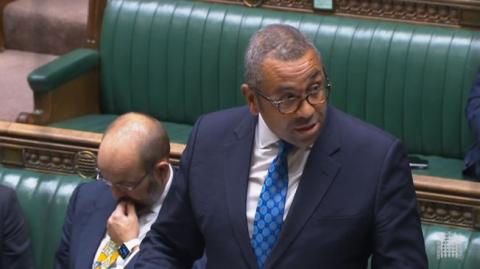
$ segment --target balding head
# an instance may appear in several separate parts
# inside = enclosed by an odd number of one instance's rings
[[[170,174],[170,170],[168,160],[170,148],[168,135],[159,121],[150,116],[138,113],[128,113],[119,117],[110,125],[105,133],[100,145],[97,164],[103,178],[112,185],[112,191],[114,196],[120,199],[122,198],[131,200],[138,206],[143,207],[152,205],[161,195]]]
[[[165,130],[159,121],[152,117],[144,114],[132,112],[123,115],[119,117],[110,125],[105,133],[102,141],[101,148],[105,148],[118,158],[123,158],[123,153],[137,156],[144,169],[148,169],[161,159],[167,159],[170,151],[169,138]]]

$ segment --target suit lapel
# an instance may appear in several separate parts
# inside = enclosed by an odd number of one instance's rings
[[[251,246],[248,230],[246,215],[246,198],[250,167],[251,154],[253,143],[255,130],[256,120],[253,116],[248,115],[239,125],[235,132],[233,139],[224,145],[224,149],[226,164],[224,168],[224,173],[227,202],[229,216],[234,233],[241,250],[244,258],[248,263],[250,268],[257,268],[256,259]]]
[[[115,208],[116,204],[116,200],[112,196],[110,191],[108,188],[108,192],[101,196],[95,205],[84,219],[84,223],[82,225],[84,228],[81,233],[80,237],[81,241],[77,250],[79,253],[75,256],[79,258],[76,261],[76,268],[91,268],[95,254],[101,241],[105,235],[106,229],[106,224],[109,217]]]
[[[297,190],[287,217],[283,225],[281,233],[278,242],[272,251],[270,258],[267,261],[266,268],[273,268],[274,263],[282,256],[289,246],[296,238],[325,195],[334,179],[340,168],[340,164],[331,157],[340,147],[339,135],[335,126],[335,120],[331,118],[334,117],[332,109],[329,108],[324,130],[312,148],[310,155],[306,164]]]

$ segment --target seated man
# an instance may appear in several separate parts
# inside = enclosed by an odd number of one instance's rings
[[[1,229],[0,234],[0,268],[17,269],[28,269],[33,268],[33,263],[31,251],[31,242],[29,236],[28,227],[26,221],[16,197],[15,191],[9,188],[0,185],[0,225]]]
[[[124,268],[138,250],[141,242],[157,217],[170,185],[173,171],[168,161],[170,148],[168,135],[162,126],[157,120],[146,115],[135,113],[128,113],[120,117],[110,125],[104,136],[98,152],[98,168],[97,181],[79,185],[72,195],[64,225],[62,239],[55,258],[55,268]]]
[[[463,171],[466,175],[474,177],[480,179],[480,117],[480,69],[476,76],[474,84],[470,92],[466,108],[466,111],[468,123],[473,132],[474,136],[474,143],[465,157],[465,166]]]

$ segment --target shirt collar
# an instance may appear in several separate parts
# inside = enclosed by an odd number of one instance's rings
[[[264,149],[268,147],[277,142],[278,142],[279,138],[275,135],[267,125],[264,120],[261,114],[259,114],[259,118],[257,127],[256,132],[256,140],[258,147]]]
[[[277,143],[280,139],[271,130],[267,125],[263,118],[261,114],[259,112],[258,121],[255,137],[255,142],[258,148],[264,149],[270,147],[272,144]],[[313,143],[305,148],[305,150],[309,150],[313,147]]]
[[[164,190],[162,194],[153,205],[151,211],[153,214],[154,212],[156,216],[158,214],[165,199],[169,191],[171,184],[173,176],[173,169],[171,165],[169,163],[169,177],[165,186]]]

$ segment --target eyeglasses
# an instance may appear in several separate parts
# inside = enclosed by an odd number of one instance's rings
[[[304,100],[307,100],[308,103],[313,106],[321,104],[326,102],[328,98],[331,87],[331,83],[326,76],[324,85],[314,84],[310,86],[307,92],[301,96],[289,96],[289,97],[276,100],[271,97],[266,96],[263,92],[256,88],[252,87],[256,94],[262,97],[271,103],[280,113],[284,114],[288,114],[295,113],[300,107]]]
[[[108,185],[108,186],[117,188],[124,191],[128,191],[130,192],[136,189],[144,180],[149,175],[152,170],[153,169],[149,169],[137,182],[132,184],[130,183],[113,183],[108,180],[105,178],[103,176],[98,168],[96,168],[96,180],[101,181]]]

